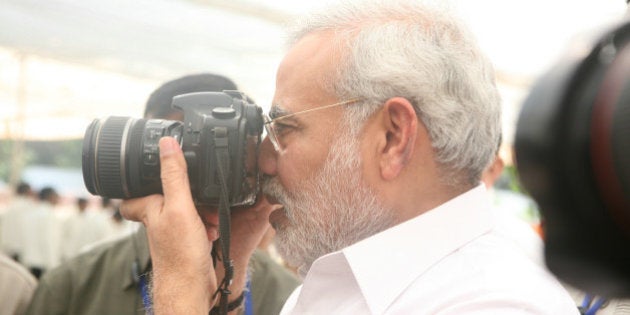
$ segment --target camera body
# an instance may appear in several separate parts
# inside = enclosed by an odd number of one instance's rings
[[[259,174],[256,161],[263,128],[262,108],[252,103],[244,94],[237,91],[191,93],[175,96],[172,106],[184,112],[184,122],[158,119],[138,119],[114,116],[95,120],[88,126],[84,138],[82,156],[83,179],[89,192],[104,197],[125,199],[145,196],[162,192],[158,143],[160,138],[170,135],[180,142],[187,164],[192,196],[197,205],[218,206],[222,190],[221,185],[226,185],[230,206],[253,205],[259,190]]]

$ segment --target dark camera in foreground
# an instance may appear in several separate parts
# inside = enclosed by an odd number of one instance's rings
[[[229,204],[233,206],[250,205],[254,203],[259,189],[259,174],[256,161],[263,127],[262,109],[256,105],[251,103],[248,98],[238,91],[226,91],[222,92],[205,92],[180,95],[174,98],[172,106],[184,111],[184,122],[158,119],[137,119],[129,117],[110,117],[94,120],[87,129],[84,137],[82,157],[83,178],[86,186],[90,193],[104,197],[125,199],[145,196],[162,192],[158,143],[160,138],[167,136],[173,137],[179,141],[186,159],[193,198],[198,205],[218,206],[221,193],[222,178],[226,179],[225,184],[229,193]]]
[[[517,126],[515,146],[517,167],[523,184],[540,206],[545,237],[545,257],[549,269],[561,279],[590,293],[611,297],[630,297],[630,23],[626,22],[601,35],[582,55],[576,50],[537,82],[524,104]]]

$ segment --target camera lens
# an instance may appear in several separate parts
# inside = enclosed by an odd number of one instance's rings
[[[111,198],[128,198],[139,197],[161,192],[160,172],[158,142],[162,136],[172,136],[181,141],[182,129],[182,123],[177,121],[137,119],[111,116],[107,118],[94,120],[87,128],[83,143],[82,162],[84,182],[89,192],[93,194]]]

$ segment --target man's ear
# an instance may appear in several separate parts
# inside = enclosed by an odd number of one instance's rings
[[[411,102],[404,98],[400,97],[395,97],[387,100],[383,107],[382,117],[383,129],[386,133],[385,144],[381,149],[380,154],[380,166],[381,176],[386,180],[390,180],[395,179],[409,162],[414,152],[416,139],[418,135],[418,118]]]

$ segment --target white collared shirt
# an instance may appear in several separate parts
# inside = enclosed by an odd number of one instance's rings
[[[507,314],[578,314],[577,307],[565,290],[549,272],[495,228],[486,190],[481,185],[417,217],[372,236],[340,251],[328,254],[315,261],[305,278],[303,283],[288,299],[281,314]]]
[[[25,226],[21,233],[23,240],[22,263],[29,268],[40,268],[46,270],[54,268],[61,262],[62,246],[63,218],[52,205],[46,202],[42,202],[27,214],[26,220],[29,224]]]
[[[2,216],[0,223],[0,249],[10,256],[16,255],[21,256],[24,245],[23,242],[22,231],[29,223],[26,218],[31,210],[37,206],[32,199],[20,196],[16,196]]]

